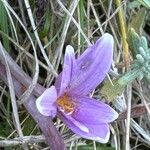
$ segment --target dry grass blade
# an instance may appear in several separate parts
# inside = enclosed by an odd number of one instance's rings
[[[39,46],[44,58],[46,61],[46,62],[51,69],[54,76],[56,77],[57,76],[57,72],[55,70],[53,66],[50,62],[48,58],[48,57],[45,52],[44,47],[43,47],[38,34],[34,21],[31,9],[30,5],[28,0],[24,0],[26,6],[27,12],[28,10],[28,15],[33,29],[35,36]]]
[[[91,45],[90,41],[89,40],[86,35],[85,35],[83,31],[77,22],[74,18],[75,17],[72,17],[70,13],[65,7],[60,0],[57,0],[57,1],[65,12],[66,12],[67,15],[70,16],[73,22],[76,26],[82,35],[85,39],[89,46],[90,45]]]
[[[2,0],[2,1],[4,4],[16,18],[19,22],[25,31],[27,35],[30,40],[33,47],[35,59],[35,73],[33,77],[33,79],[31,83],[27,89],[26,90],[26,91],[21,98],[22,98],[22,102],[25,102],[28,98],[29,96],[32,92],[35,87],[36,84],[38,79],[39,71],[39,66],[37,56],[35,47],[31,37],[26,28],[15,12],[10,6],[7,2]]]
[[[65,11],[66,9],[69,14],[67,14],[67,17],[66,17],[62,33],[61,35],[59,44],[56,50],[55,56],[53,62],[54,60],[54,63],[56,66],[56,68],[58,68],[58,64],[59,65],[62,54],[62,52],[66,36],[67,36],[67,32],[72,18],[74,12],[78,4],[78,0],[74,0],[71,4],[69,10],[70,11],[68,11],[61,2],[61,1],[58,0],[58,2],[63,9],[64,9]],[[56,64],[55,64],[56,62],[57,60],[57,64]],[[58,61],[57,59],[58,57]]]
[[[3,49],[1,42],[0,45],[0,50],[2,51],[2,55],[3,55],[5,61],[6,71],[8,83],[10,94],[13,111],[13,114],[15,119],[15,123],[17,131],[21,139],[23,136],[22,130],[21,128],[19,119],[18,110],[17,104],[16,100],[14,87],[12,78],[8,63],[4,52]],[[28,149],[27,146],[28,145],[23,144],[23,148],[26,150]]]
[[[132,91],[132,87],[133,86],[129,85],[127,87],[127,96],[128,94],[127,99],[127,118],[126,122],[127,120],[126,125],[126,141],[125,144],[126,142],[125,148],[126,150],[130,150],[130,126],[131,112],[131,103],[132,93],[131,95]]]
[[[36,99],[34,95],[32,95],[29,97],[29,101],[24,103],[24,105],[28,112],[34,119],[41,129],[47,141],[52,148],[54,150],[62,150],[63,146],[64,148],[64,143],[61,138],[58,132],[54,126],[52,121],[50,117],[46,117],[41,115],[36,108],[35,103],[35,99]],[[16,93],[17,97],[21,97],[19,96],[22,95],[22,94],[24,90],[22,88],[24,84],[25,83],[18,82],[17,77],[12,76],[15,89],[15,95]],[[0,63],[0,76],[3,81],[7,84],[8,84],[7,81],[5,69],[4,65]],[[0,56],[0,60],[2,60],[3,61],[1,57]],[[28,84],[30,84],[30,80],[28,82]],[[38,92],[39,94],[42,90],[41,88],[40,92]],[[17,66],[16,64],[13,66]],[[29,78],[29,77],[27,78],[28,80]],[[53,140],[50,139],[54,138],[53,139]],[[22,72],[21,73],[22,75]]]
[[[104,34],[104,32],[102,28],[102,26],[100,22],[99,18],[94,7],[92,0],[90,0],[90,5],[96,20],[96,21],[98,25],[98,29],[100,30],[101,34]]]

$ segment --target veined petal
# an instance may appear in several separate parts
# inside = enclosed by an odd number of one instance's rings
[[[59,116],[70,129],[75,133],[80,136],[84,138],[93,140],[97,141],[101,143],[107,143],[109,139],[110,135],[109,125],[107,124],[91,125],[83,123],[79,123],[83,125],[81,127],[78,123],[80,122],[76,121],[77,122],[78,122],[77,124],[75,123],[74,122],[75,119],[74,118],[70,119],[72,117],[63,114],[59,114]]]
[[[80,95],[86,95],[91,91],[96,88],[99,83],[102,82],[110,68],[112,62],[113,56],[113,46],[114,42],[113,38],[110,34],[106,33],[93,45],[85,50],[85,52],[77,59],[77,63],[78,69],[76,72],[76,74],[71,80],[70,86],[71,85],[70,89],[70,93],[74,93]]]
[[[57,92],[54,86],[49,87],[51,88],[46,89],[40,97],[38,97],[38,99],[36,101],[36,105],[39,112],[45,116],[48,116],[55,117],[57,110],[55,103],[55,102],[57,98]]]
[[[74,50],[72,46],[68,45],[66,48],[65,56],[64,61],[63,70],[60,74],[56,80],[55,85],[56,89],[58,93],[58,96],[60,96],[64,93],[66,89],[69,85],[72,75],[73,75],[76,68],[75,62],[76,64]]]
[[[79,122],[83,122],[87,124],[98,125],[98,124],[107,123],[111,122],[118,118],[118,113],[108,105],[102,102],[95,99],[94,99],[87,97],[82,97],[76,96],[76,97],[72,99],[74,100],[76,104],[76,108],[74,112],[72,113],[72,117]]]
[[[64,116],[66,116],[67,119],[71,122],[82,131],[88,133],[89,131],[89,130],[84,124],[77,121],[70,115],[66,115],[64,113]]]

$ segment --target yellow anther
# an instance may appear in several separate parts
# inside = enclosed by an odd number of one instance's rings
[[[59,98],[58,98],[56,102],[59,107],[66,113],[72,113],[75,109],[75,104],[68,95],[64,94],[64,95]]]

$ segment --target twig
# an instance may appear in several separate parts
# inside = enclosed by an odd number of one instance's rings
[[[36,143],[45,142],[46,139],[45,139],[44,135],[32,135],[28,136],[25,136],[22,138],[19,137],[11,139],[4,139],[0,140],[0,147],[8,147],[8,146],[10,147],[20,145],[24,143],[27,144],[32,144]],[[70,135],[70,138],[67,138],[67,136],[69,135],[66,134],[62,135],[64,139],[66,145],[71,142],[80,138],[79,136]]]
[[[45,137],[42,135],[38,135],[40,136],[25,136],[22,138],[16,138],[8,140],[7,139],[3,140],[0,140],[0,147],[9,147],[7,146],[11,147],[9,146],[13,147],[12,146],[20,145],[24,143],[29,144],[36,143],[45,142]]]

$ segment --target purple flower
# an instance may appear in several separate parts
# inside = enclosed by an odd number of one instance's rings
[[[40,113],[44,115],[53,117],[57,114],[60,119],[74,132],[82,137],[104,143],[108,142],[110,134],[109,126],[108,123],[112,122],[118,117],[118,113],[114,110],[108,105],[102,102],[89,97],[89,93],[96,88],[98,84],[102,82],[110,68],[112,62],[113,56],[113,42],[114,44],[113,38],[110,34],[106,33],[93,45],[87,48],[83,54],[77,59],[75,59],[74,49],[70,45],[66,47],[66,51],[64,61],[63,71],[60,74],[56,80],[55,85],[45,90],[45,92],[37,99],[36,104],[38,109]]]

